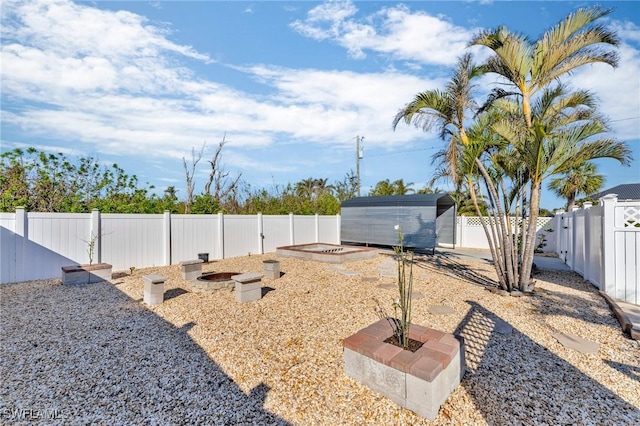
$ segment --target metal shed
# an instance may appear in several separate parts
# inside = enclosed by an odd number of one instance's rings
[[[456,217],[455,208],[455,202],[450,195],[442,193],[436,194],[420,194],[397,196],[361,197],[343,201],[341,207],[341,242],[346,243],[369,244],[387,246],[393,246],[398,245],[398,233],[395,229],[396,224],[400,226],[403,234],[405,247],[420,250],[435,250],[436,245],[454,246],[455,242]]]

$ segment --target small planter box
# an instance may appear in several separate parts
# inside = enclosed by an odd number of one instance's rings
[[[371,389],[387,397],[396,403],[432,421],[437,417],[441,404],[445,402],[451,392],[459,385],[465,371],[464,345],[462,341],[450,334],[417,325],[411,325],[409,335],[411,339],[423,342],[423,346],[414,353],[383,341],[393,335],[393,331],[387,320],[383,319],[343,340],[343,355],[346,374],[366,385]]]
[[[85,284],[111,280],[112,276],[112,265],[105,263],[97,263],[99,264],[87,265],[75,265],[62,267],[62,285]]]

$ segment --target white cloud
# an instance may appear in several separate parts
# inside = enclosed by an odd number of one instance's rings
[[[597,96],[600,110],[611,120],[611,126],[615,136],[623,140],[637,140],[640,136],[640,94],[640,51],[628,44],[623,41],[619,48],[620,60],[619,65],[616,69],[604,64],[596,64],[582,67],[573,74],[569,81],[572,87],[589,90]],[[633,32],[623,33],[632,40],[640,40],[640,29],[636,27]]]
[[[232,67],[263,85],[268,95],[244,92],[215,81],[197,78],[187,67],[190,62],[211,63],[209,56],[170,41],[169,29],[150,24],[145,18],[129,12],[101,10],[64,1],[47,2],[10,2],[2,6],[2,83],[3,99],[3,124],[20,127],[28,136],[45,137],[55,145],[67,144],[69,150],[119,156],[143,156],[147,159],[181,159],[206,142],[212,150],[227,132],[225,159],[230,169],[259,170],[276,173],[309,168],[317,159],[286,158],[277,163],[262,161],[256,152],[287,143],[319,144],[344,157],[345,149],[352,149],[354,135],[365,135],[367,150],[403,147],[414,141],[435,138],[403,124],[394,132],[390,126],[395,113],[419,92],[442,87],[449,77],[447,71],[461,53],[472,31],[452,25],[448,20],[398,6],[387,8],[356,22],[357,9],[350,1],[323,3],[293,27],[307,36],[336,41],[355,54],[369,52],[406,60],[414,64],[439,63],[441,72],[427,77],[407,74],[394,68],[385,71],[364,73],[340,70],[294,69],[266,64]],[[602,100],[603,110],[613,119],[637,115],[640,70],[638,49],[629,44],[621,45],[622,65],[614,72],[608,67],[595,66],[579,70],[572,81],[573,86],[593,88]],[[637,121],[612,123],[622,137],[638,137]],[[624,25],[624,39],[639,41],[637,27]]]
[[[477,30],[457,26],[440,16],[433,16],[421,11],[413,12],[406,6],[402,4],[382,9],[374,14],[358,20],[355,16],[358,11],[351,0],[344,1],[328,1],[311,10],[304,21],[297,20],[290,26],[301,34],[319,40],[330,39],[347,49],[354,58],[364,58],[367,51],[386,55],[401,60],[416,61],[423,64],[453,65],[466,48],[468,42]]]

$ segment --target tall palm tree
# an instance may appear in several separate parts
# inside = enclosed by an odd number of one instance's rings
[[[477,106],[473,98],[473,90],[472,79],[482,74],[482,69],[474,65],[471,54],[467,53],[458,60],[457,66],[451,79],[443,90],[434,89],[417,94],[414,99],[398,112],[393,121],[394,130],[400,121],[414,125],[426,131],[436,128],[441,139],[448,140],[448,146],[445,151],[444,158],[449,167],[450,178],[458,186],[461,182],[462,177],[458,173],[457,166],[460,148],[459,144],[467,145],[468,141],[465,130],[465,121]]]
[[[609,14],[612,10],[596,7],[580,8],[546,32],[537,40],[533,42],[523,35],[512,32],[505,27],[484,31],[473,38],[469,45],[481,45],[491,48],[495,55],[487,60],[484,66],[486,72],[495,73],[503,77],[511,90],[495,89],[489,99],[489,103],[502,98],[516,96],[519,100],[520,115],[522,127],[519,131],[527,134],[526,143],[520,144],[518,151],[526,162],[529,182],[529,221],[522,256],[522,270],[520,276],[520,289],[529,287],[529,278],[533,260],[535,241],[535,228],[539,210],[541,185],[544,178],[548,176],[549,169],[541,170],[541,163],[554,163],[561,160],[544,156],[549,151],[545,146],[556,143],[545,135],[545,124],[539,122],[533,112],[534,95],[543,91],[564,76],[582,65],[594,63],[605,63],[617,67],[618,55],[614,49],[619,42],[616,33],[594,22]],[[626,156],[616,158],[626,164],[629,159],[627,151]],[[599,150],[594,147],[588,151],[594,154]]]
[[[315,194],[317,198],[318,198],[325,194],[333,194],[335,187],[332,185],[328,184],[328,178],[320,178],[315,180],[314,191]]]
[[[300,197],[310,200],[313,196],[315,191],[316,183],[316,179],[312,178],[307,178],[309,179],[304,179],[300,181],[295,184],[295,194]]]
[[[525,169],[526,178],[530,181],[529,226],[521,231],[525,242],[522,251],[522,269],[519,275],[519,289],[524,290],[530,289],[530,268],[526,269],[525,259],[530,255],[532,263],[534,248],[527,245],[535,236],[535,224],[539,211],[539,195],[542,182],[554,175],[567,174],[589,161],[598,158],[612,158],[627,166],[631,160],[630,150],[626,144],[606,136],[608,129],[605,123],[597,113],[595,100],[588,91],[569,92],[566,86],[558,85],[547,89],[531,104],[532,129],[527,129],[522,114],[512,114],[522,106],[517,100],[503,99],[494,103],[494,108],[502,109],[506,116],[492,125],[491,129],[510,144],[511,154]]]
[[[597,166],[591,162],[586,162],[576,166],[562,176],[551,179],[548,186],[550,190],[554,191],[558,196],[566,198],[567,202],[566,211],[571,213],[575,203],[576,197],[581,194],[586,195],[596,193],[602,189],[604,182],[604,175],[597,173]]]

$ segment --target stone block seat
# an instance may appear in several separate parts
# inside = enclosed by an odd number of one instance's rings
[[[409,337],[424,344],[415,353],[383,341],[393,335],[393,330],[387,319],[382,319],[343,340],[343,354],[345,365],[345,374],[365,384],[371,389],[389,398],[396,403],[432,421],[436,418],[440,407],[461,381],[465,371],[464,342],[462,338],[444,332],[414,324],[410,326]]]
[[[232,278],[235,282],[235,287],[236,301],[239,303],[249,302],[261,299],[262,295],[262,283],[261,281],[263,274],[256,272],[251,272],[249,273],[240,274],[232,276]]]
[[[155,274],[149,275],[143,275],[144,287],[144,294],[143,298],[144,302],[150,305],[159,305],[163,303],[164,299],[164,283],[167,279],[163,276]]]
[[[202,273],[202,267],[203,259],[195,259],[193,260],[186,260],[179,263],[181,270],[181,275],[183,280],[190,281],[197,279]]]

